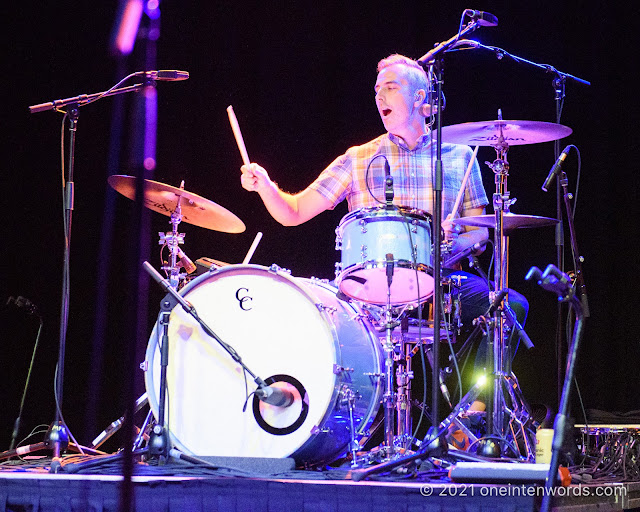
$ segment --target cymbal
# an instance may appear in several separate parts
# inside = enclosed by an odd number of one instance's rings
[[[214,202],[180,188],[175,187],[151,180],[145,180],[144,195],[144,205],[148,208],[159,213],[169,216],[174,212],[180,199],[182,221],[204,228],[229,233],[241,233],[246,229],[244,223],[235,215],[223,207]],[[136,177],[124,175],[113,175],[108,178],[109,185],[118,192],[128,198],[134,200],[136,193]]]
[[[563,125],[548,122],[534,121],[502,120],[471,122],[447,126],[442,128],[442,138],[444,142],[463,144],[471,146],[493,146],[502,141],[511,146],[539,143],[557,140],[572,134],[572,129]]]
[[[537,216],[516,214],[508,212],[503,214],[503,229],[508,232],[515,229],[522,228],[531,228],[557,224],[558,219]],[[488,214],[486,215],[471,216],[454,219],[452,222],[455,224],[489,228],[495,228],[495,214]]]

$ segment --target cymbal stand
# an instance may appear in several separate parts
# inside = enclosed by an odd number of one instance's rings
[[[169,233],[159,233],[159,245],[167,245],[170,251],[169,264],[162,267],[162,270],[169,273],[169,280],[171,287],[175,290],[179,289],[180,282],[185,276],[185,274],[180,275],[178,264],[178,256],[180,251],[179,244],[183,244],[185,233],[178,233],[178,226],[182,220],[181,205],[182,196],[177,199],[176,209],[171,213],[170,222],[173,230]],[[180,190],[184,190],[184,181],[181,181]]]
[[[493,313],[492,335],[488,336],[488,367],[493,369],[492,396],[487,405],[487,431],[503,440],[509,434],[515,439],[521,435],[525,452],[522,456],[529,461],[535,457],[533,434],[529,438],[526,427],[532,418],[529,408],[521,392],[516,378],[511,369],[511,356],[507,337],[511,328],[522,328],[514,320],[514,316],[508,305],[508,295],[506,295],[504,303],[498,306]],[[494,290],[490,292],[490,302],[494,302],[496,298],[508,290],[509,238],[509,234],[504,228],[504,214],[509,212],[510,206],[517,200],[511,197],[507,184],[509,165],[507,160],[508,144],[504,139],[501,126],[498,142],[493,145],[497,155],[493,163],[485,162],[495,174],[496,191],[493,197],[493,203],[495,216],[494,253],[495,268],[494,273]],[[509,415],[508,429],[505,423],[505,413]],[[497,118],[502,119],[502,114],[500,110]],[[528,346],[530,341],[524,336]],[[517,448],[518,442],[512,444]]]

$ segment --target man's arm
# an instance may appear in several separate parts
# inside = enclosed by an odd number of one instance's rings
[[[315,190],[308,188],[296,194],[285,193],[270,179],[266,170],[257,164],[253,163],[242,167],[241,185],[247,190],[257,192],[260,196],[267,209],[274,219],[285,226],[294,226],[304,223],[332,206],[331,202]]]

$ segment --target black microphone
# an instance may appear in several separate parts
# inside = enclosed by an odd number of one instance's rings
[[[488,242],[488,239],[483,241],[476,243],[470,246],[454,255],[445,261],[444,267],[448,267],[456,263],[466,257],[475,253],[485,246]]]
[[[288,407],[295,401],[295,397],[291,392],[284,389],[267,386],[256,389],[255,394],[261,401],[279,407]]]
[[[483,11],[472,10],[468,10],[468,14],[473,20],[477,21],[480,26],[493,27],[498,25],[498,21],[497,17],[490,13]]]
[[[38,310],[37,306],[28,299],[19,295],[16,299],[12,296],[7,299],[6,305],[15,304],[19,308],[26,309],[27,313],[31,315],[38,314]]]
[[[559,157],[554,164],[549,173],[544,183],[541,187],[543,191],[547,192],[549,187],[553,181],[553,178],[559,173],[564,162],[570,151],[573,146],[568,144],[564,149]]]
[[[393,178],[390,173],[390,166],[387,160],[385,158],[385,191],[386,209],[392,209],[393,207],[394,192],[393,187]]]
[[[387,281],[388,287],[390,287],[392,283],[394,270],[394,258],[392,253],[388,253],[387,255],[386,253],[386,271]]]
[[[156,71],[139,72],[135,74],[143,75],[147,78],[156,81],[178,81],[185,80],[189,78],[189,72],[176,70],[160,70]]]

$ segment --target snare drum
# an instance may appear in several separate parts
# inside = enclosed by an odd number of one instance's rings
[[[200,276],[180,291],[209,327],[238,353],[248,368],[268,384],[291,389],[295,399],[289,407],[275,407],[248,395],[255,387],[253,381],[220,345],[203,331],[197,322],[180,307],[173,308],[169,322],[169,356],[166,419],[173,444],[188,454],[202,456],[293,457],[299,465],[331,462],[344,453],[351,439],[348,402],[352,402],[356,441],[364,436],[378,409],[382,393],[383,358],[378,338],[369,322],[354,305],[337,299],[337,290],[324,282],[293,277],[276,267],[268,268],[255,265],[229,265]],[[151,408],[157,418],[160,374],[160,345],[163,327],[156,323],[147,348],[145,382]]]
[[[434,285],[432,276],[433,270],[431,244],[432,227],[430,214],[419,210],[399,206],[390,211],[383,207],[360,209],[350,213],[343,218],[336,230],[336,250],[341,250],[341,263],[337,271],[336,282],[341,292],[352,298],[366,303],[382,305],[387,304],[388,289],[387,266],[387,254],[393,254],[393,275],[390,290],[390,303],[396,305],[424,301],[432,295]]]

